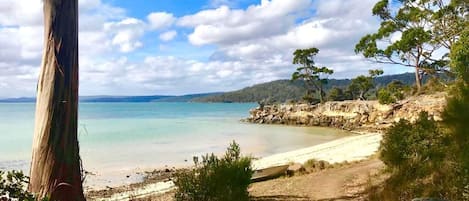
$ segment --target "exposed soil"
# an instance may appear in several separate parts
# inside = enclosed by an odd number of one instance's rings
[[[375,175],[378,175],[385,165],[377,159],[371,159],[365,161],[343,165],[339,167],[326,169],[322,171],[289,177],[282,178],[256,183],[251,186],[249,190],[253,201],[307,201],[311,200],[324,201],[355,200],[364,200],[364,194],[372,176],[376,179]],[[138,199],[141,201],[145,200],[160,201],[173,201],[174,192],[170,192],[162,195],[153,196],[143,199]]]

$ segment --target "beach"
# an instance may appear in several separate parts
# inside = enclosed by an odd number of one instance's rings
[[[311,159],[327,161],[332,164],[335,163],[360,161],[366,159],[375,154],[378,150],[380,142],[382,138],[382,134],[378,133],[363,133],[346,137],[317,145],[309,147],[263,157],[257,160],[253,161],[253,169],[260,169],[279,165],[283,165],[293,163],[304,163]],[[160,182],[150,183],[133,188],[129,188],[128,191],[124,191],[105,197],[90,197],[90,200],[127,200],[130,198],[141,198],[149,195],[162,194],[174,189],[174,185],[172,181],[164,181]]]

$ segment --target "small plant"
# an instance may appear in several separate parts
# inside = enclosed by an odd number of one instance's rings
[[[8,201],[13,200],[30,201],[34,201],[35,199],[33,195],[25,190],[28,182],[29,178],[23,174],[24,173],[20,171],[16,171],[6,172],[0,171],[0,200],[6,200]]]
[[[239,145],[235,142],[231,143],[223,157],[219,158],[213,154],[202,156],[202,161],[199,162],[198,157],[194,157],[195,168],[188,171],[177,171],[174,182],[177,188],[175,196],[177,201],[245,201],[249,200],[248,186],[250,185],[253,172],[251,165],[251,157],[241,157]]]

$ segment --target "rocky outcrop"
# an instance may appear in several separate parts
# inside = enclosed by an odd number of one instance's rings
[[[430,95],[423,95],[411,97],[392,105],[383,105],[378,103],[378,101],[337,101],[314,105],[304,104],[291,104],[271,105],[255,108],[250,111],[250,117],[246,119],[248,122],[266,124],[277,124],[296,125],[315,126],[334,127],[349,130],[381,130],[389,126],[400,119],[406,119],[410,121],[415,121],[421,111],[425,111],[436,120],[441,120],[441,113],[446,103],[446,93],[437,93]]]

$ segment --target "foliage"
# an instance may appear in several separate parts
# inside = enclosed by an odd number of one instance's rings
[[[202,102],[257,102],[269,99],[273,102],[278,103],[288,102],[288,100],[295,101],[301,101],[307,91],[305,86],[304,81],[300,80],[292,82],[289,80],[279,80],[270,82],[259,84],[236,91],[213,95],[210,96],[192,99],[191,101]],[[377,87],[384,87],[395,80],[399,80],[406,85],[411,85],[415,83],[415,76],[411,73],[403,73],[405,74],[389,75],[382,76],[374,78],[374,82]],[[346,89],[351,82],[349,79],[329,79],[327,85],[323,85],[325,93],[329,93],[330,90],[335,87]],[[353,99],[349,91],[345,90],[346,99]]]
[[[361,75],[351,80],[351,83],[348,88],[348,93],[350,93],[352,99],[355,99],[356,97],[361,100],[365,100],[368,98],[365,96],[371,89],[375,88],[375,86],[374,79],[379,76],[383,74],[382,70],[376,69],[378,70],[370,70],[369,72],[369,76],[367,76]]]
[[[35,200],[34,196],[30,193],[25,190],[28,182],[29,178],[22,173],[24,172],[18,171],[4,172],[0,171],[0,200],[4,200],[1,198],[10,198],[6,200],[13,200],[17,199],[18,200],[31,201]]]
[[[298,64],[300,65],[292,75],[292,81],[299,80],[303,80],[307,88],[307,92],[306,101],[311,99],[310,95],[314,92],[317,92],[319,95],[319,100],[324,103],[325,99],[324,100],[325,93],[322,85],[328,84],[328,79],[323,77],[325,76],[333,74],[333,70],[326,67],[319,67],[315,66],[314,57],[319,53],[319,49],[315,48],[311,48],[307,49],[298,49],[293,53],[294,57],[293,60],[293,64]]]
[[[443,113],[443,122],[445,126],[449,129],[450,133],[451,141],[453,142],[454,148],[453,152],[455,155],[457,164],[460,164],[461,168],[461,177],[456,178],[457,184],[457,188],[466,190],[465,199],[469,201],[469,124],[468,126],[469,118],[469,88],[468,84],[459,81],[451,92],[452,96],[447,100],[447,105]]]
[[[378,100],[380,104],[392,104],[397,102],[395,98],[392,95],[390,91],[384,88],[383,88],[378,91]]]
[[[378,100],[380,104],[390,104],[395,103],[400,100],[404,99],[405,95],[405,91],[408,91],[407,86],[403,85],[405,84],[400,81],[396,80],[387,85],[385,88],[381,88],[378,92]]]
[[[202,160],[200,163],[197,157],[194,158],[194,162],[196,166],[193,170],[187,171],[181,171],[176,174],[175,183],[177,187],[177,191],[175,195],[176,200],[181,201],[241,201],[249,199],[248,188],[253,172],[251,168],[251,157],[240,157],[240,146],[234,142],[231,143],[223,157],[219,158],[213,154],[202,156]]]
[[[451,142],[444,128],[442,128],[433,119],[429,119],[428,113],[422,112],[419,116],[418,120],[413,124],[406,120],[401,120],[390,128],[385,134],[381,143],[380,152],[381,150],[380,158],[386,165],[388,170],[391,174],[390,178],[385,182],[385,186],[383,192],[388,200],[410,200],[416,197],[436,197],[454,200],[460,194],[460,190],[454,187],[454,178],[458,176],[456,170],[458,166],[451,162]]]
[[[451,50],[451,67],[458,77],[458,79],[464,80],[467,83],[469,83],[469,29],[467,26],[464,32],[461,36],[460,40],[456,42]]]
[[[336,87],[334,87],[329,91],[328,96],[328,100],[333,101],[340,101],[347,100],[348,98],[346,94],[344,92],[342,88]]]
[[[382,22],[380,27],[376,33],[365,35],[355,47],[355,53],[361,53],[367,58],[371,58],[380,63],[397,64],[409,67],[414,67],[416,71],[416,85],[420,89],[424,73],[434,73],[440,71],[444,71],[448,63],[446,53],[443,57],[437,58],[441,52],[451,48],[451,44],[456,40],[462,26],[462,24],[458,24],[454,27],[450,27],[444,22],[453,21],[460,18],[461,14],[454,11],[453,6],[441,0],[409,0],[397,1],[381,0],[375,4],[372,11],[374,16],[379,16]],[[400,35],[400,39],[394,39]],[[385,44],[383,49],[381,44]],[[399,8],[395,11],[393,8]],[[392,5],[397,3],[400,5]],[[440,35],[436,34],[437,31]]]
[[[422,90],[417,93],[425,93],[430,94],[432,93],[444,91],[446,88],[445,84],[438,78],[434,77],[433,77],[429,79],[428,80],[424,85]]]
[[[365,75],[361,75],[353,79],[349,87],[349,91],[353,94],[353,97],[357,97],[361,100],[366,100],[365,94],[374,86],[371,77],[363,76]]]

